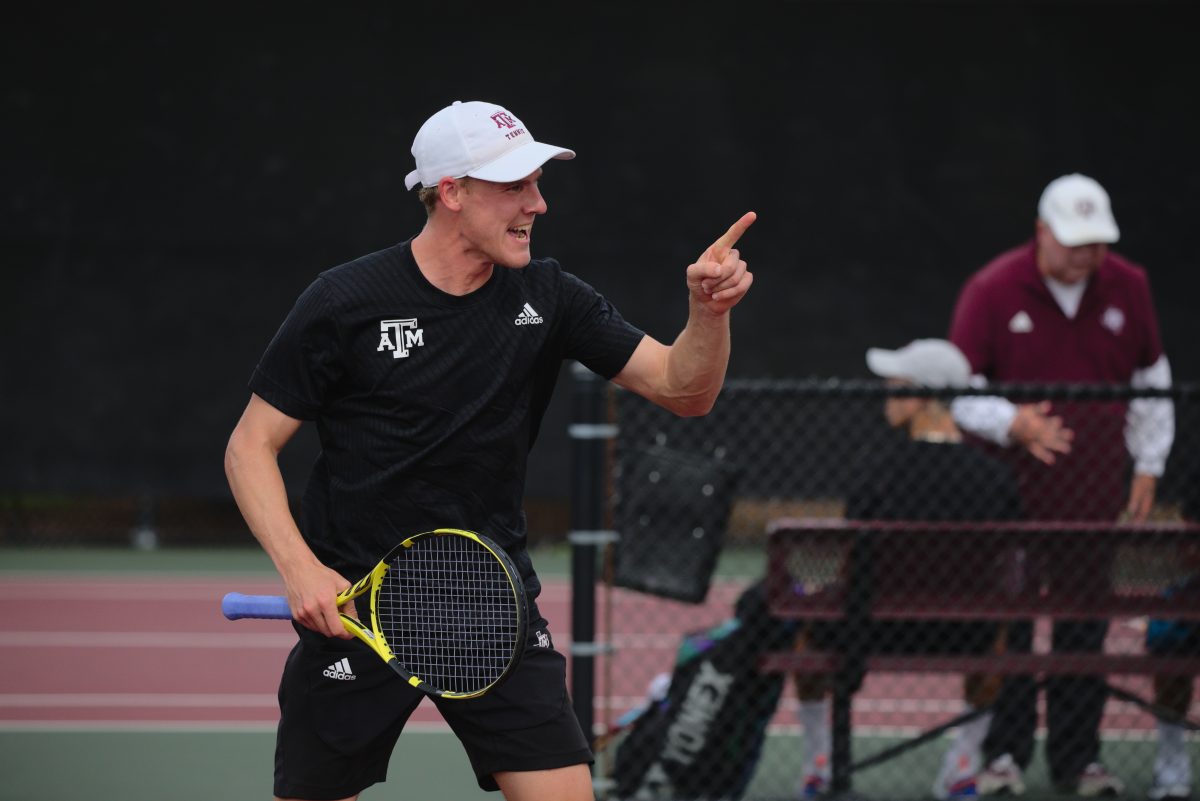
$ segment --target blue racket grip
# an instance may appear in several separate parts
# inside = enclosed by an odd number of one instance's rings
[[[258,595],[248,595],[232,592],[226,594],[222,600],[222,612],[227,619],[234,620],[245,618],[274,619],[291,620],[292,616],[286,598],[282,596]]]

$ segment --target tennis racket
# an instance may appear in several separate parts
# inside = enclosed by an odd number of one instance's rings
[[[510,558],[497,544],[482,535],[466,530],[442,528],[410,536],[388,553],[369,573],[336,598],[339,605],[370,592],[369,626],[345,614],[340,615],[347,630],[368,646],[410,685],[433,696],[454,700],[479,697],[499,684],[519,662],[525,642],[528,623],[527,601],[523,582]],[[286,597],[229,593],[223,597],[222,612],[231,620],[246,618],[292,619]]]

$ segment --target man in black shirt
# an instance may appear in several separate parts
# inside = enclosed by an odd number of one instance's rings
[[[459,527],[484,532],[508,550],[525,579],[531,605],[530,643],[518,670],[505,684],[479,699],[436,703],[467,751],[481,788],[501,791],[509,801],[591,799],[590,750],[567,698],[564,659],[553,646],[535,602],[540,586],[527,553],[522,502],[527,459],[563,360],[571,359],[680,415],[706,415],[721,390],[730,350],[729,312],[747,293],[753,278],[733,244],[756,218],[748,212],[686,269],[689,321],[672,345],[663,345],[630,324],[599,293],[549,259],[530,260],[533,222],[548,210],[538,185],[545,161],[574,158],[573,151],[537,142],[519,119],[495,103],[456,102],[427,119],[413,141],[416,169],[406,178],[428,210],[426,225],[414,238],[323,272],[301,295],[252,374],[250,400],[229,441],[224,465],[238,507],[283,579],[299,638],[283,672],[275,777],[276,797],[319,799],[354,798],[367,786],[385,779],[388,759],[404,723],[422,697],[345,632],[333,599],[394,546],[399,536],[439,527]],[[299,522],[291,518],[277,455],[305,420],[315,423],[322,449],[304,493]],[[324,676],[324,669],[341,659],[352,668],[353,682]]]

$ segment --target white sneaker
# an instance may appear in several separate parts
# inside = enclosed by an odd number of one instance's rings
[[[1104,765],[1098,762],[1093,762],[1087,766],[1080,775],[1076,789],[1077,794],[1084,797],[1111,796],[1119,796],[1124,792],[1125,786],[1122,780],[1109,772]]]
[[[1152,801],[1188,801],[1191,797],[1191,788],[1189,784],[1179,783],[1174,784],[1160,783],[1157,776],[1146,796]]]
[[[817,774],[813,774],[804,778],[799,789],[799,798],[803,801],[809,801],[813,799],[819,799],[828,795],[829,791],[829,777]]]
[[[1180,748],[1165,748],[1161,732],[1164,727],[1160,724],[1159,752],[1155,760],[1152,785],[1147,794],[1150,801],[1183,801],[1191,796],[1192,773],[1189,754],[1180,742]]]
[[[993,759],[979,775],[976,783],[978,795],[1022,795],[1026,789],[1020,768],[1009,754],[1004,754]]]
[[[977,795],[977,777],[983,761],[979,751],[954,745],[944,756],[942,766],[933,784],[932,793],[935,799],[943,801],[973,797]]]

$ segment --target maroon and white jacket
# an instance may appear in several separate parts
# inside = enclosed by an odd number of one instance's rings
[[[999,256],[969,278],[958,297],[948,338],[964,352],[979,382],[1117,383],[1143,387],[1170,387],[1171,373],[1163,349],[1149,285],[1144,269],[1111,251],[1085,286],[1067,286],[1046,280],[1038,270],[1033,241]],[[1171,401],[1143,399],[1128,403],[1056,403],[1054,409],[1077,434],[1072,452],[1049,469],[1031,464],[1018,465],[1029,483],[1088,484],[1087,495],[1117,490],[1111,503],[1088,502],[1084,507],[1042,509],[1049,517],[1108,517],[1109,506],[1118,510],[1124,495],[1123,467],[1125,450],[1133,457],[1135,472],[1161,476],[1174,436],[1174,410]],[[964,429],[1004,445],[1016,407],[1001,398],[962,398],[954,403],[954,415]],[[1100,480],[1094,471],[1102,471],[1112,477]]]

